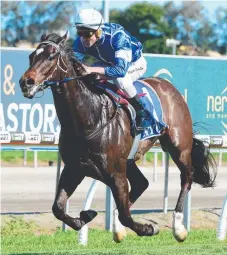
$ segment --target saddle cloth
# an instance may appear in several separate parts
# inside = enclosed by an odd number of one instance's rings
[[[149,84],[142,80],[138,80],[133,83],[136,89],[138,95],[140,96],[144,106],[150,113],[150,119],[145,121],[149,121],[149,126],[145,129],[141,135],[141,140],[145,140],[152,137],[160,136],[162,129],[169,126],[164,122],[162,106],[159,98],[157,94],[153,88]],[[123,91],[117,89],[116,85],[107,82],[107,83],[103,82],[103,83],[98,85],[98,87],[105,91],[114,101],[117,105],[121,105],[128,110],[130,114],[133,128],[135,125],[136,112],[132,106],[128,101],[126,96]]]

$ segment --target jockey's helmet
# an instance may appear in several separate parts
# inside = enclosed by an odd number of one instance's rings
[[[103,23],[104,21],[102,16],[101,13],[94,9],[84,9],[80,10],[77,16],[76,20],[75,25],[77,29],[85,28],[93,30],[98,30]]]

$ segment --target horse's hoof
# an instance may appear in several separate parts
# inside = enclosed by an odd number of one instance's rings
[[[142,232],[137,233],[137,235],[142,236],[150,236],[157,235],[159,233],[159,229],[157,225],[153,224],[155,225],[150,224],[148,225],[149,224],[144,224],[144,228]]]
[[[155,235],[159,234],[159,230],[158,225],[154,224],[153,226],[154,232],[153,230],[153,235]]]
[[[118,210],[116,209],[114,210],[113,219],[113,240],[117,243],[118,243],[122,242],[125,238],[127,234],[126,231],[125,227],[121,224],[118,218]]]
[[[188,234],[188,233],[183,223],[183,213],[179,212],[175,212],[174,210],[173,215],[173,227],[172,229],[173,235],[178,242],[183,242],[186,238]]]
[[[73,225],[71,226],[74,230],[79,231],[83,226],[84,225],[80,219],[81,218],[76,217],[78,218],[74,218],[73,221]]]
[[[173,231],[173,235],[175,239],[179,242],[182,242],[187,238],[188,232],[185,228],[183,229],[179,230],[181,231],[177,230]]]
[[[81,211],[80,214],[80,219],[86,224],[93,220],[97,215],[98,213],[96,211],[92,210],[89,210],[85,211]]]
[[[113,239],[116,243],[120,243],[121,242],[125,239],[127,234],[125,228],[122,228],[121,230],[117,232],[113,232]]]

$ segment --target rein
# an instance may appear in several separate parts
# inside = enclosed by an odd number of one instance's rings
[[[103,129],[115,119],[120,107],[120,105],[118,105],[116,110],[112,118],[106,123],[102,126],[97,129],[92,133],[90,135],[86,136],[85,137],[86,140],[90,140],[97,136]]]
[[[44,81],[43,85],[47,87],[51,86],[58,85],[69,82],[69,81],[76,80],[80,80],[78,79],[85,77],[83,76],[71,76],[73,77],[64,78],[63,80],[55,81],[50,81],[48,80]]]
[[[63,80],[54,81],[46,80],[41,84],[40,84],[43,88],[44,89],[51,86],[58,86],[61,84],[66,83],[73,80],[79,80],[85,76],[71,76],[73,77],[68,77],[63,79]],[[67,69],[67,67],[65,63],[62,58],[60,47],[59,45],[50,41],[45,41],[41,43],[47,44],[50,44],[56,48],[57,52],[52,56],[50,56],[52,59],[57,56],[58,53],[59,55],[57,63],[57,64],[54,70],[50,76],[47,79],[52,78],[53,73],[57,70],[57,66],[58,67],[65,73],[68,73],[68,69],[64,70],[60,65],[60,56],[64,64]],[[87,141],[92,139],[98,135],[99,135],[102,130],[114,120],[119,112],[120,105],[117,105],[117,108],[114,114],[110,120],[102,126],[98,128],[90,134],[86,136],[85,135],[85,140],[87,140]]]

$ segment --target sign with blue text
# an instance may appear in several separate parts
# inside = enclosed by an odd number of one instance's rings
[[[189,107],[192,116],[193,122],[198,122],[206,129],[200,129],[200,134],[205,135],[227,135],[227,59],[195,58],[145,54],[148,64],[147,71],[145,76],[158,76],[168,80],[179,90],[186,101]],[[39,133],[45,133],[55,134],[60,132],[60,126],[56,114],[51,91],[47,89],[44,94],[39,93],[36,98],[31,100],[23,97],[19,84],[19,79],[28,67],[30,50],[22,50],[7,48],[1,48],[1,62],[2,66],[1,73],[1,92],[0,115],[0,132],[13,133],[15,137],[22,136],[17,133],[27,133],[29,138],[32,134],[36,134],[32,139],[37,139]],[[51,135],[44,139],[50,140],[54,138]]]
[[[43,95],[41,92],[35,98],[31,100],[24,97],[19,86],[19,80],[28,67],[29,63],[29,55],[31,51],[5,49],[0,51],[2,55],[1,84],[0,122],[0,130],[3,131],[14,132],[55,133],[60,131],[60,126],[56,114],[51,91],[48,88]]]

